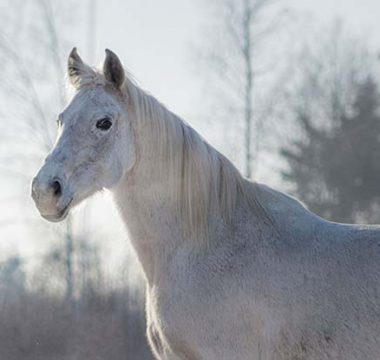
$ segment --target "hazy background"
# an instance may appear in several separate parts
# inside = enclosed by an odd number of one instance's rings
[[[56,117],[66,103],[67,93],[65,75],[67,54],[75,45],[83,59],[93,65],[102,64],[105,47],[115,51],[139,84],[198,130],[205,138],[233,161],[243,173],[280,190],[290,192],[319,214],[334,221],[379,223],[380,135],[379,99],[380,3],[375,0],[277,0],[138,0],[79,1],[17,0],[0,0],[0,314],[0,359],[126,359],[146,359],[150,357],[144,338],[143,287],[139,267],[122,225],[107,193],[97,195],[76,209],[68,221],[62,224],[49,224],[39,216],[30,198],[30,182],[54,141]],[[248,19],[246,5],[254,7]]]

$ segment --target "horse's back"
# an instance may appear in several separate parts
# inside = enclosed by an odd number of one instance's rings
[[[267,212],[273,216],[277,230],[275,235],[268,239],[269,245],[262,254],[261,267],[262,288],[256,289],[262,302],[266,303],[269,314],[278,314],[277,341],[278,352],[274,359],[373,359],[378,357],[380,346],[377,341],[380,331],[380,228],[376,226],[347,225],[328,222],[314,215],[293,199],[269,189],[262,188],[261,195],[267,205]],[[268,315],[268,321],[273,321]]]
[[[296,201],[262,186],[259,190],[258,198],[271,222],[242,205],[236,209],[233,232],[228,233],[221,229],[214,243],[197,251],[190,247],[172,259],[175,276],[156,294],[152,292],[151,312],[159,314],[159,323],[164,339],[179,357],[191,360],[202,359],[273,360],[376,359],[380,351],[380,346],[377,341],[380,329],[380,231],[378,227],[355,226],[336,224],[325,221],[312,214]]]

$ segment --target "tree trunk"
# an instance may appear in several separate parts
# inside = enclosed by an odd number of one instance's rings
[[[244,150],[245,154],[245,176],[249,179],[252,175],[252,156],[251,152],[252,132],[252,101],[253,79],[252,62],[251,31],[252,9],[251,9],[249,0],[244,0],[244,10],[243,31],[244,43],[243,52],[245,72],[245,87],[244,92],[245,96],[244,103],[245,132],[245,146]]]
[[[65,298],[67,302],[72,302],[73,300],[74,287],[73,264],[74,245],[73,244],[73,235],[71,217],[69,216],[66,221],[65,237],[66,267],[66,294]]]

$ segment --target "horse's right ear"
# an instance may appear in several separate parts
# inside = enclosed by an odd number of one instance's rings
[[[71,84],[77,89],[79,89],[82,77],[87,73],[90,71],[93,71],[89,66],[84,63],[78,54],[75,46],[71,51],[68,58],[68,76]]]

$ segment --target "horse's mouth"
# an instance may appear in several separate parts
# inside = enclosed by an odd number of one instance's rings
[[[67,216],[71,207],[71,203],[72,205],[73,198],[71,198],[71,199],[67,204],[65,207],[55,214],[42,214],[41,213],[42,217],[51,222],[59,222],[64,220]]]

